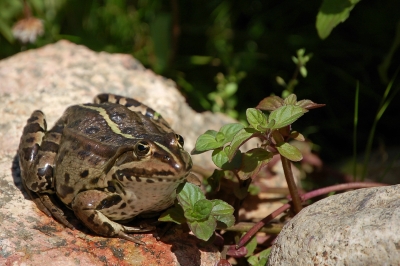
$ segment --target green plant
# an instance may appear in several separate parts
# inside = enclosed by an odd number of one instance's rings
[[[193,184],[187,182],[179,186],[177,190],[177,202],[174,207],[169,209],[160,216],[159,221],[168,222],[174,222],[178,224],[187,223],[189,227],[196,237],[205,241],[209,240],[217,227],[221,229],[233,226],[235,222],[234,216],[232,215],[234,210],[232,206],[221,200],[207,200],[200,188]]]

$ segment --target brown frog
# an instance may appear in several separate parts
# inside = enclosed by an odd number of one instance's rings
[[[186,179],[192,167],[191,157],[183,148],[184,142],[182,137],[174,132],[167,123],[157,112],[133,99],[109,94],[100,94],[95,99],[94,104],[83,104],[69,107],[51,130],[47,131],[45,115],[40,111],[35,111],[28,120],[22,135],[18,152],[20,161],[22,179],[24,186],[39,208],[46,214],[55,218],[69,228],[73,228],[64,216],[63,212],[51,200],[54,194],[68,207],[72,209],[76,216],[92,231],[102,236],[116,236],[138,243],[142,243],[128,233],[149,231],[154,228],[142,228],[125,226],[120,221],[129,220],[138,215],[160,211],[172,205],[176,196],[175,188]]]

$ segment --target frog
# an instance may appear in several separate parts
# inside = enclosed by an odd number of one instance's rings
[[[18,152],[22,183],[27,193],[41,211],[70,229],[74,228],[65,216],[62,205],[72,210],[76,217],[90,230],[96,234],[107,237],[115,237],[141,244],[145,244],[132,234],[153,231],[155,226],[127,226],[125,221],[130,221],[137,216],[158,213],[174,204],[176,196],[176,188],[191,174],[192,162],[190,154],[184,150],[184,140],[182,136],[174,132],[167,122],[159,113],[142,103],[134,99],[117,95],[104,93],[96,96],[93,103],[75,105],[68,107],[52,128],[47,130],[46,116],[39,110],[34,111],[25,125],[20,141]]]

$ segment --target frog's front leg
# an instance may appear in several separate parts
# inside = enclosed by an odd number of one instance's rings
[[[118,194],[96,190],[89,190],[87,191],[83,191],[76,195],[72,203],[72,208],[76,216],[91,230],[99,235],[108,236],[115,236],[140,244],[145,244],[145,243],[127,234],[128,233],[135,233],[146,232],[154,230],[154,227],[141,228],[135,227],[129,227],[112,221],[101,212],[112,208],[114,209],[123,204],[122,199]]]
[[[26,191],[30,197],[35,203],[39,209],[47,215],[52,216],[69,228],[74,228],[66,219],[62,210],[53,203],[52,196],[54,192],[53,179],[53,168],[55,155],[57,153],[63,127],[62,121],[57,124],[51,131],[46,132],[47,126],[45,116],[40,110],[36,110],[32,114],[24,128],[19,147],[19,157],[21,172],[22,182]]]

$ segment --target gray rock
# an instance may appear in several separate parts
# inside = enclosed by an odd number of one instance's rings
[[[143,234],[143,240],[148,245],[136,247],[133,243],[118,239],[95,236],[83,228],[72,230],[64,228],[52,218],[45,215],[38,210],[32,201],[28,200],[22,188],[16,154],[23,127],[32,112],[37,109],[43,110],[47,117],[50,128],[69,105],[91,102],[96,94],[107,92],[135,98],[154,108],[169,122],[176,132],[184,136],[187,150],[190,151],[194,146],[197,136],[211,128],[218,129],[223,125],[234,121],[226,116],[207,113],[200,114],[193,111],[186,103],[173,81],[161,77],[146,69],[136,60],[129,55],[101,53],[94,52],[85,47],[65,41],[61,41],[35,50],[30,50],[0,61],[0,197],[0,265],[77,265],[153,265],[214,265],[219,259],[220,255],[215,246],[199,247],[199,240],[185,232],[175,228],[159,242],[150,234]],[[213,164],[207,155],[194,157],[194,163],[205,168],[211,168]]]
[[[314,204],[304,209],[284,227],[272,249],[268,265],[400,265],[400,185],[363,189],[349,192],[329,197]]]

